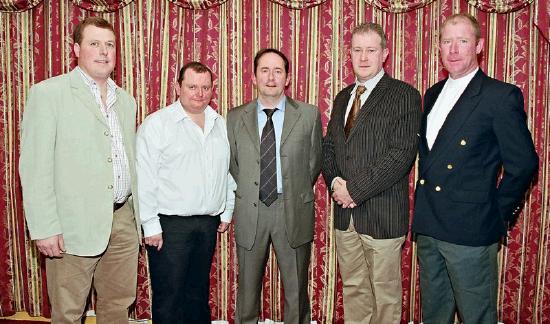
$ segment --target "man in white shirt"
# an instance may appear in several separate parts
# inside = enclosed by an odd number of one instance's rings
[[[225,232],[230,224],[233,210],[236,184],[229,173],[229,158],[230,152],[225,122],[221,116],[209,106],[212,95],[213,80],[211,70],[200,62],[190,62],[182,67],[179,74],[177,92],[179,100],[147,117],[139,129],[137,139],[137,166],[140,215],[148,252],[153,298],[153,319],[155,323],[210,323],[209,292],[209,275],[216,244],[217,232]]]
[[[455,14],[445,20],[441,27],[440,40],[441,61],[450,75],[427,90],[424,99],[424,112],[420,133],[418,180],[416,190],[415,209],[412,229],[416,236],[419,263],[423,322],[427,324],[454,324],[456,309],[463,324],[497,324],[497,297],[498,277],[497,254],[501,238],[506,235],[507,224],[515,219],[522,203],[523,196],[538,166],[538,158],[526,122],[521,90],[516,86],[493,79],[484,74],[479,67],[477,55],[481,53],[484,43],[477,20],[469,14]],[[497,187],[497,180],[502,167],[505,171]]]
[[[356,81],[338,93],[333,104],[331,118],[323,144],[323,175],[336,203],[334,207],[334,220],[336,247],[339,267],[343,282],[344,319],[346,323],[369,324],[385,324],[400,323],[402,303],[401,268],[401,251],[408,229],[409,210],[408,199],[408,175],[416,154],[419,123],[421,114],[419,92],[408,84],[390,77],[382,67],[389,53],[384,32],[380,25],[373,23],[364,23],[354,28],[351,41],[351,59]]]

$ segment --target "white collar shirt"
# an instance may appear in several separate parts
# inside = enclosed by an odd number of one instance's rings
[[[202,215],[220,215],[221,221],[230,223],[234,207],[236,184],[229,172],[230,151],[225,120],[208,105],[204,111],[205,117],[204,130],[195,124],[178,100],[172,104],[148,116],[138,130],[136,148],[140,215],[145,238],[162,232],[158,214],[185,216]]]
[[[441,92],[437,98],[436,101],[427,118],[426,137],[427,143],[430,150],[435,142],[437,136],[447,117],[466,88],[477,72],[479,68],[476,68],[474,71],[458,79],[453,79],[449,76],[448,80],[445,83]]]
[[[117,113],[114,108],[117,99],[116,94],[117,86],[110,77],[107,81],[107,96],[105,104],[101,98],[101,93],[99,87],[96,82],[81,69],[77,66],[75,69],[80,72],[83,80],[90,90],[93,95],[98,106],[109,128],[109,132],[111,137],[111,157],[107,159],[113,166],[113,201],[117,203],[123,203],[131,193],[131,180],[127,155],[125,149]]]
[[[355,85],[351,92],[350,98],[347,105],[344,123],[345,124],[352,106],[355,99],[355,95],[358,86],[363,85],[366,89],[361,96],[361,108],[364,104],[372,91],[376,86],[383,76],[385,72],[382,68],[375,76],[368,80],[364,82],[360,82],[356,79]]]

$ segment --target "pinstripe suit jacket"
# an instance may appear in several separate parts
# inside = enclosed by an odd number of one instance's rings
[[[346,230],[349,226],[350,218],[353,214],[354,226],[359,233],[369,235],[377,239],[395,238],[406,234],[408,230],[409,201],[408,174],[417,152],[418,133],[421,116],[421,99],[418,91],[406,83],[392,78],[385,73],[362,107],[347,140],[344,135],[345,113],[354,83],[338,93],[334,101],[331,117],[323,143],[323,156],[322,167],[324,178],[329,188],[333,179],[338,176],[347,181],[347,188],[357,207],[350,209],[344,209],[335,204],[335,229]]]

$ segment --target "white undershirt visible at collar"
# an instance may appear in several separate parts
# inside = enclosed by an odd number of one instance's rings
[[[474,71],[458,79],[452,79],[450,75],[444,86],[427,118],[426,138],[429,149],[431,149],[437,137],[437,136],[447,117],[464,91],[479,69],[478,67]]]

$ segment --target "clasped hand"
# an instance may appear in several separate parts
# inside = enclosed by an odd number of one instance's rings
[[[343,208],[353,208],[357,206],[351,197],[347,189],[347,182],[344,180],[339,178],[335,180],[333,187],[333,192],[332,197],[338,205],[339,205]]]

